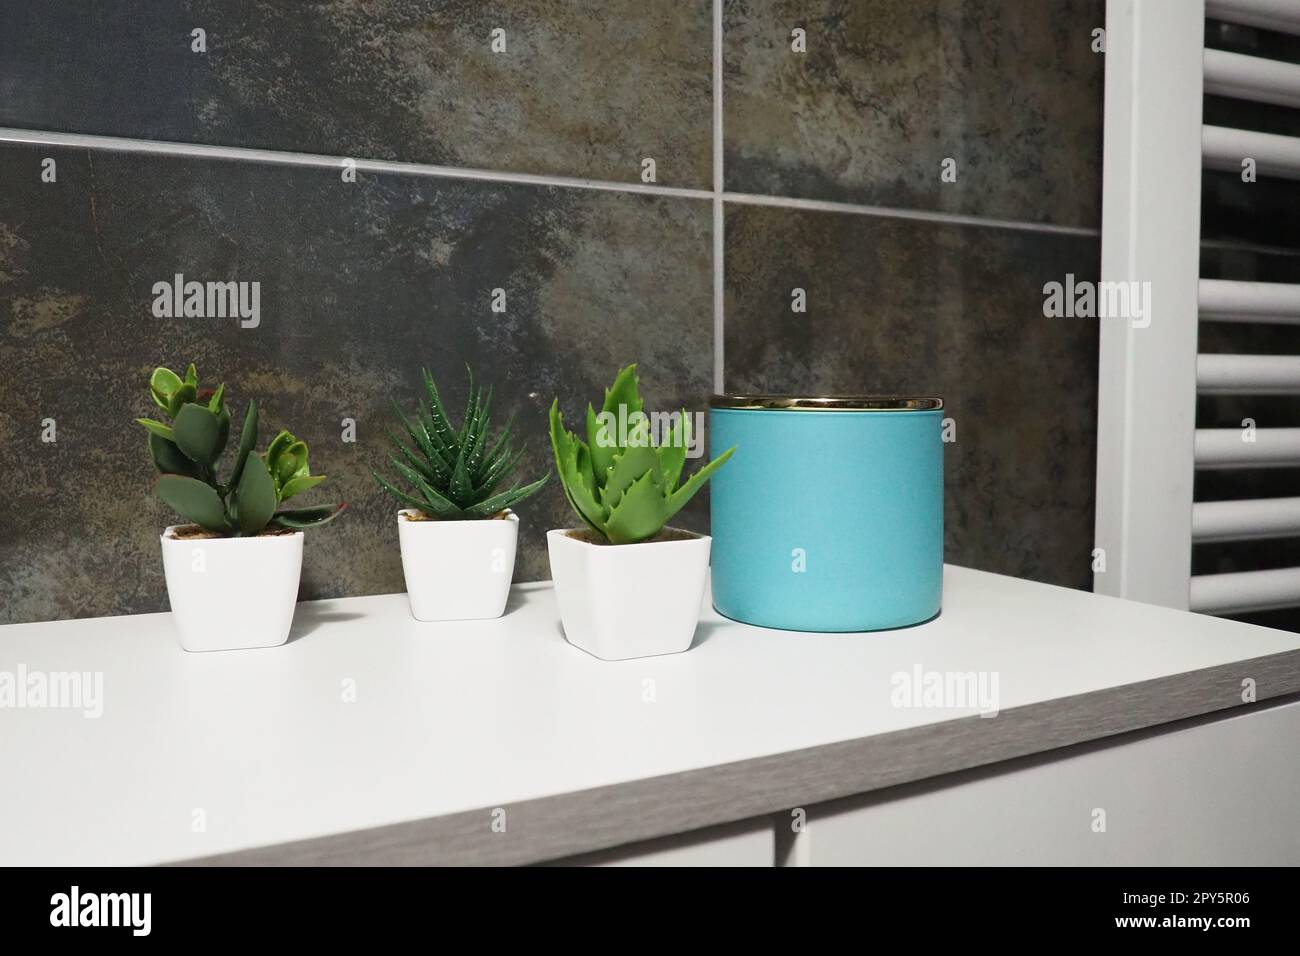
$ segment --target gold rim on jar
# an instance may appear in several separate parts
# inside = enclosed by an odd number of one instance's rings
[[[713,395],[710,400],[710,408],[741,410],[862,411],[929,411],[943,409],[943,399],[936,397],[871,396],[799,396],[777,395]]]

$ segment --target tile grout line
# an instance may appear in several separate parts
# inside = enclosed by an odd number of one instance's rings
[[[85,134],[27,130],[0,127],[0,143],[67,147],[265,164],[340,169],[350,162],[358,172],[367,172],[591,190],[710,200],[714,194],[711,190],[598,180],[572,177],[499,171],[421,163],[369,159],[254,148],[193,144]]]
[[[713,97],[712,151],[713,167],[712,215],[713,333],[713,391],[721,395],[725,388],[725,219],[723,200],[724,180],[723,149],[723,70],[722,13],[724,0],[713,0]]]
[[[943,224],[1091,237],[1100,236],[1099,228],[1068,226],[834,201],[621,182],[372,159],[352,159],[347,157],[252,148],[146,140],[90,134],[68,133],[0,127],[0,145],[7,144],[61,147],[279,165],[340,169],[349,160],[362,172],[551,187],[716,201],[721,205],[729,203],[922,221]],[[715,176],[722,157],[715,160]]]
[[[719,197],[723,202],[745,205],[767,206],[808,211],[816,211],[894,219],[921,221],[940,224],[1022,231],[1068,236],[1100,237],[1100,228],[1068,226],[1028,221],[998,219],[978,216],[823,200],[731,192],[723,191]]]

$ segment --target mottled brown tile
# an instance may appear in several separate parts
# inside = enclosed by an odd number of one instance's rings
[[[1100,220],[1101,145],[1104,57],[1092,51],[1092,30],[1105,25],[1103,0],[728,0],[726,5],[724,98],[727,189],[735,191],[793,196],[1094,227]],[[956,159],[957,182],[940,182],[941,162]],[[807,53],[791,51],[793,29],[806,30]]]
[[[946,446],[946,560],[955,563],[1062,585],[1090,588],[1094,505],[1098,325],[1091,319],[1045,318],[1043,287],[1049,281],[1097,279],[1099,249],[1096,240],[864,216],[728,205],[725,352],[727,391],[809,394],[901,394],[942,396],[956,427],[956,442]],[[807,292],[807,313],[791,311],[794,288]]]
[[[604,0],[597,2],[445,0],[324,0],[307,4],[256,0],[45,0],[40,3],[0,3],[0,125],[455,165],[625,181],[639,180],[643,157],[655,158],[659,184],[708,187],[711,175],[711,5],[709,0]],[[206,30],[207,53],[191,52],[191,30]],[[505,30],[505,52],[491,51],[492,30]]]
[[[250,397],[258,399],[268,428],[289,427],[310,443],[314,470],[332,476],[311,500],[347,500],[352,508],[335,524],[308,534],[303,575],[303,598],[402,591],[393,504],[374,486],[367,469],[383,456],[390,397],[409,404],[418,396],[418,369],[426,364],[457,401],[463,396],[465,362],[496,384],[498,424],[516,411],[528,445],[525,474],[550,468],[545,412],[555,394],[572,416],[600,395],[620,364],[639,359],[652,407],[702,406],[711,387],[712,343],[709,203],[601,192],[364,174],[351,186],[330,170],[0,146],[0,369],[0,502],[0,621],[9,622],[160,610],[166,607],[157,534],[173,518],[150,492],[154,476],[135,417],[152,412],[145,385],[151,367],[196,361],[206,381],[224,380],[239,415]],[[158,319],[151,314],[152,286],[180,272],[190,279],[260,281],[261,324],[244,330],[232,319]],[[576,524],[556,483],[519,507],[523,524],[516,580],[546,579],[545,530]],[[58,184],[39,183],[40,158],[58,159]],[[57,421],[57,443],[39,440],[46,416]],[[357,420],[357,443],[342,442],[342,419]],[[506,289],[506,313],[489,309],[494,288]],[[708,510],[701,501],[684,521],[699,528]]]

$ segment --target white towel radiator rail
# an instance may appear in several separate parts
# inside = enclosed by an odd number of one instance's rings
[[[1242,430],[1195,427],[1196,394],[1300,395],[1300,356],[1197,354],[1198,321],[1300,324],[1300,285],[1201,279],[1199,273],[1201,168],[1242,172],[1244,158],[1254,159],[1257,176],[1300,179],[1300,138],[1202,124],[1202,92],[1300,109],[1300,65],[1204,48],[1205,16],[1300,36],[1300,0],[1108,0],[1102,250],[1102,281],[1150,282],[1149,324],[1102,319],[1100,351],[1096,545],[1105,555],[1095,562],[1094,589],[1100,593],[1208,613],[1232,613],[1300,606],[1300,568],[1192,576],[1191,543],[1234,541],[1300,535],[1300,498],[1193,502],[1194,469],[1300,466],[1300,428],[1258,428],[1252,442],[1242,441]]]

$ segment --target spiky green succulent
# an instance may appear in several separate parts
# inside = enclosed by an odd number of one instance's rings
[[[586,415],[586,442],[565,429],[557,398],[550,409],[550,436],[561,481],[571,506],[588,526],[614,544],[636,543],[655,537],[735,451],[734,447],[698,470],[679,487],[691,436],[689,415],[683,408],[662,443],[655,445],[649,417],[644,413],[635,364],[620,370],[611,388],[605,390],[602,412],[598,415],[589,403]]]
[[[551,475],[525,485],[512,484],[507,491],[495,491],[514,472],[525,450],[512,445],[513,414],[496,440],[489,442],[492,388],[475,387],[473,372],[469,372],[469,395],[461,427],[453,427],[430,371],[422,371],[426,395],[419,403],[416,414],[410,419],[394,402],[394,410],[405,437],[389,430],[387,434],[394,448],[388,458],[409,490],[402,490],[376,471],[371,471],[379,485],[400,503],[431,517],[444,520],[468,520],[490,518],[536,493]]]
[[[285,430],[276,435],[263,455],[255,452],[259,430],[257,404],[250,401],[243,424],[234,465],[227,482],[219,481],[216,466],[228,443],[231,418],[224,401],[224,383],[213,390],[200,390],[195,364],[190,364],[183,378],[161,366],[152,373],[149,384],[152,399],[167,418],[166,422],[143,418],[136,420],[149,431],[149,451],[161,476],[154,486],[159,497],[183,517],[209,531],[228,536],[253,536],[267,528],[304,529],[323,525],[337,516],[345,506],[341,504],[281,509],[282,502],[326,480],[324,475],[310,475],[307,445]]]

